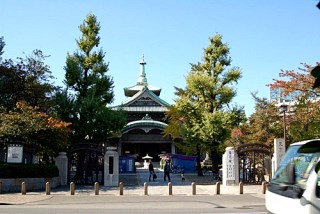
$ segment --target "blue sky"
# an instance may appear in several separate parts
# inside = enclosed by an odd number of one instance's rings
[[[202,60],[203,49],[209,45],[208,38],[218,33],[223,36],[223,42],[229,43],[232,65],[241,68],[243,76],[237,86],[237,96],[232,102],[245,107],[247,117],[254,112],[254,101],[251,96],[250,92],[257,92],[260,97],[269,97],[269,90],[266,84],[271,83],[273,79],[277,78],[281,69],[288,70],[297,69],[302,62],[314,65],[320,60],[320,11],[316,6],[319,0],[270,0],[266,1],[250,0],[98,0],[27,0],[23,1],[13,0],[0,0],[1,5],[0,22],[0,36],[4,36],[5,46],[3,58],[14,58],[29,54],[36,48],[51,56],[46,61],[56,78],[55,85],[62,85],[66,55],[77,50],[75,39],[80,38],[81,34],[78,27],[90,12],[97,16],[101,26],[100,36],[102,49],[106,52],[105,61],[110,62],[108,74],[113,77],[114,83],[115,100],[113,105],[117,105],[126,100],[124,95],[123,88],[133,86],[137,82],[139,73],[139,63],[143,53],[147,62],[146,69],[148,83],[154,86],[162,88],[161,98],[173,105],[174,93],[174,86],[185,87],[185,77],[190,70],[190,63],[196,63]]]

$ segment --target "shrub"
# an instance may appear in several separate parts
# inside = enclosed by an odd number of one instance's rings
[[[6,163],[4,164],[0,164],[0,178],[46,178],[57,177],[59,174],[58,168],[55,165],[51,164],[10,164]]]

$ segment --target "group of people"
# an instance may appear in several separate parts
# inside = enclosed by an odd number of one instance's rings
[[[170,164],[167,160],[164,166],[164,180],[165,182],[168,178],[169,183],[171,180],[170,176],[171,168]],[[149,162],[149,173],[150,171],[149,177],[149,181],[151,181],[151,178],[154,182],[157,177],[155,171],[154,172],[154,167],[151,160]]]

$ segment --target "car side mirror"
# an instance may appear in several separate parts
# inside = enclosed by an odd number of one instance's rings
[[[288,184],[291,185],[295,184],[296,180],[295,165],[294,163],[289,163],[287,166],[288,180]]]
[[[285,170],[287,174],[287,179],[288,177],[287,181],[279,185],[279,190],[282,191],[287,191],[290,186],[295,184],[295,167],[294,163],[290,162],[292,163],[288,163],[285,169]]]

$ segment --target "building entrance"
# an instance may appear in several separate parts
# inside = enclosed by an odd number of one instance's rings
[[[141,162],[142,161],[142,157],[146,156],[147,154],[152,157],[153,157],[152,161],[156,162],[160,161],[160,159],[159,155],[161,154],[172,153],[171,148],[171,143],[160,143],[162,144],[156,143],[125,143],[123,144],[122,145],[122,149],[121,153],[124,155],[133,156],[135,157],[137,162]]]

